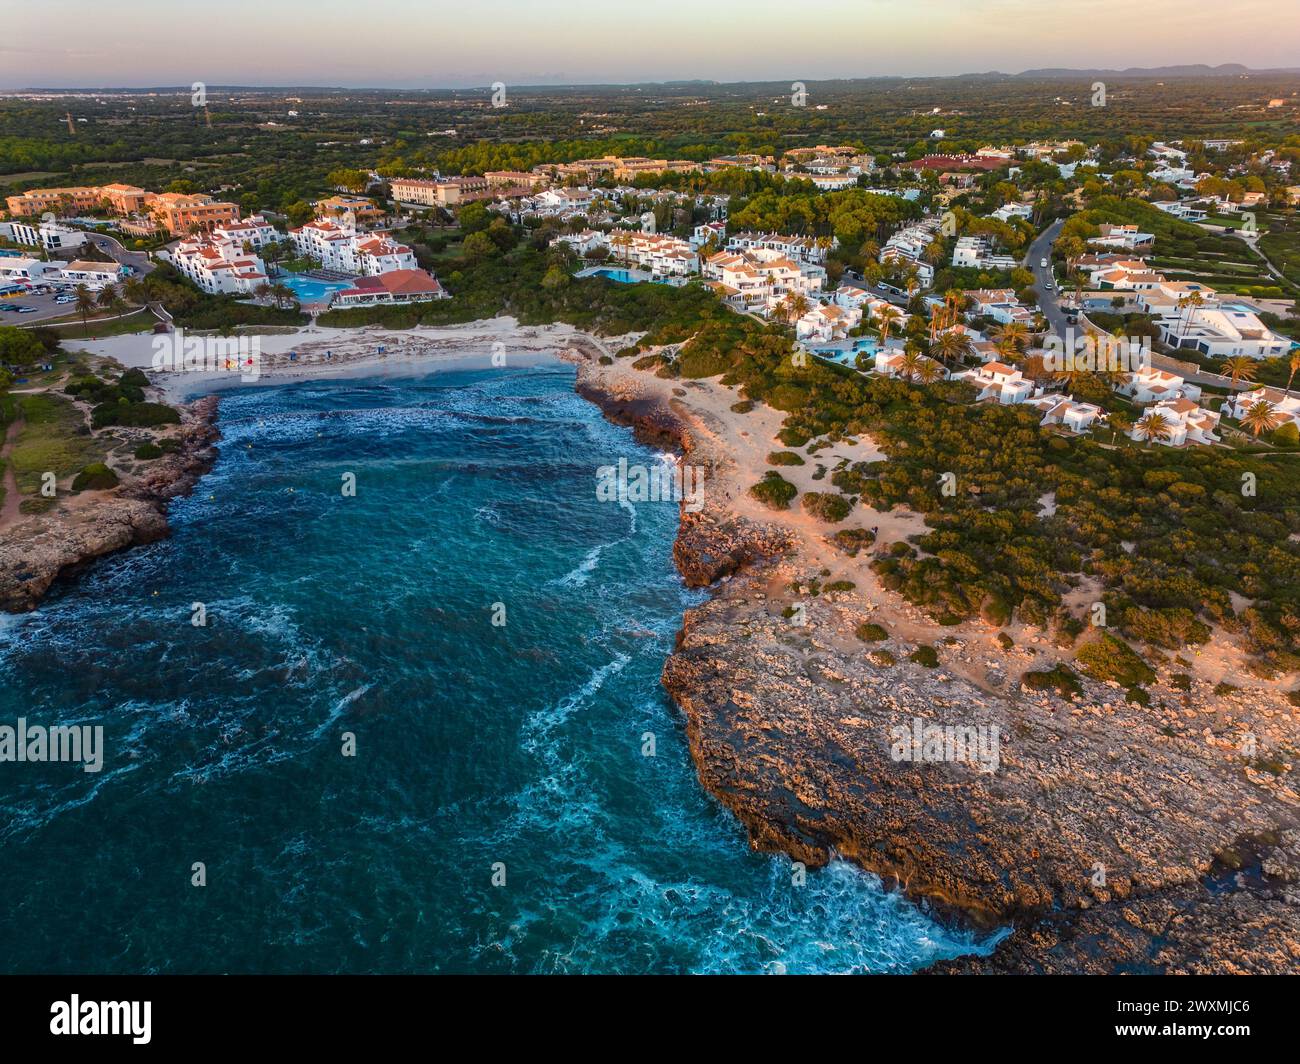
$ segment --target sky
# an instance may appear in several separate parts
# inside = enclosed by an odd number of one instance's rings
[[[1300,66],[1300,0],[1092,0],[503,0],[217,0],[30,0],[7,5],[0,42],[0,89],[35,87],[139,87],[208,84],[429,88],[505,85],[621,83],[693,79],[727,81],[938,75],[1047,67],[1098,68],[1232,62],[1255,68]]]

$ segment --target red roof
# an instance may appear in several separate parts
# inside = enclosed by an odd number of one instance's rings
[[[351,289],[341,294],[345,295],[354,292],[374,293],[383,290],[395,295],[413,295],[435,293],[441,291],[441,286],[437,279],[422,269],[402,269],[388,272],[380,275],[360,277],[355,280]]]

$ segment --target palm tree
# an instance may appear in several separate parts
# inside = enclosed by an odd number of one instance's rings
[[[1186,337],[1192,311],[1204,304],[1205,300],[1199,291],[1193,291],[1179,298],[1178,305],[1179,309],[1183,311],[1178,348],[1182,346],[1182,340]]]
[[[953,328],[940,334],[931,348],[931,354],[937,356],[944,364],[959,362],[974,353],[974,347],[969,335],[963,331]]]
[[[284,304],[293,302],[295,295],[294,290],[281,282],[271,286],[271,295],[278,310],[282,308]]]
[[[1004,351],[1003,345],[1004,341],[1016,352],[1022,352],[1028,344],[1028,329],[1022,322],[1011,322],[997,326],[991,330],[991,334],[995,339],[1000,352]]]
[[[880,308],[877,314],[879,321],[879,328],[882,348],[886,344],[891,327],[902,318],[902,314],[895,308],[891,306],[885,306]]]
[[[1295,375],[1300,369],[1300,349],[1292,351],[1289,362],[1289,374],[1285,391],[1290,394],[1291,385]]]
[[[1255,361],[1246,356],[1233,356],[1226,359],[1221,368],[1223,375],[1227,376],[1234,387],[1242,380],[1251,381],[1255,378],[1258,368]]]
[[[140,278],[132,276],[123,283],[123,293],[127,299],[138,305],[144,305],[150,300],[148,285]]]
[[[899,366],[902,376],[909,381],[921,375],[926,361],[920,352],[909,345],[906,349],[900,361]]]
[[[272,286],[265,281],[260,283],[255,287],[254,292],[255,297],[260,300],[265,300],[272,294]]]
[[[810,310],[810,302],[806,296],[801,293],[788,293],[783,301],[786,305],[786,313],[787,321],[796,321],[803,317]]]
[[[75,311],[81,318],[84,331],[87,327],[88,317],[96,308],[96,302],[94,294],[83,284],[78,284],[75,289],[75,302],[74,307]]]
[[[121,301],[121,297],[116,285],[110,283],[105,285],[99,292],[97,300],[99,307],[106,309]]]
[[[919,356],[921,360],[917,372],[917,379],[924,384],[931,384],[943,378],[945,373],[942,367],[931,359]],[[907,361],[906,354],[903,362]]]
[[[1259,400],[1252,404],[1241,418],[1242,425],[1258,437],[1279,427],[1283,419],[1277,412],[1271,403],[1264,400]]]
[[[1136,429],[1139,439],[1147,442],[1166,441],[1172,436],[1172,424],[1165,415],[1155,412],[1148,412],[1137,422]]]

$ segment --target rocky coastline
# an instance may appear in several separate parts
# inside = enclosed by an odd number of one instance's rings
[[[216,424],[220,398],[208,395],[181,408],[182,422],[176,437],[181,447],[151,462],[140,475],[127,477],[112,491],[100,493],[87,505],[56,507],[47,513],[28,516],[8,528],[0,539],[0,611],[19,613],[34,610],[58,579],[67,577],[94,560],[124,549],[157,541],[169,533],[167,510],[170,499],[189,494],[215,461],[220,434]]]
[[[931,973],[1300,972],[1300,799],[1281,775],[1252,765],[1238,753],[1244,737],[1276,751],[1295,741],[1296,713],[1282,698],[1243,692],[1223,697],[1200,679],[1185,691],[1163,669],[1150,706],[1131,704],[1116,685],[1090,682],[1076,699],[1021,687],[1005,664],[961,635],[938,641],[940,665],[927,669],[871,652],[852,633],[865,619],[891,621],[890,604],[865,604],[853,593],[807,597],[804,624],[791,624],[782,591],[808,572],[792,536],[735,514],[733,487],[707,494],[703,512],[683,513],[673,557],[687,585],[712,589],[708,601],[687,612],[661,682],[681,711],[700,783],[744,823],[753,846],[818,868],[834,855],[851,860],[944,918],[970,928],[1011,930],[990,954],[937,963]],[[646,443],[665,445],[726,480],[727,451],[688,403],[688,391],[664,381],[641,389],[589,358],[578,362],[578,391]],[[972,764],[902,761],[891,757],[890,730],[920,718],[931,724],[998,729],[1001,763],[993,773]]]

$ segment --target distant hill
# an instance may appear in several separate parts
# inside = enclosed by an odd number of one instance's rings
[[[1101,77],[1107,76],[1115,77],[1188,78],[1221,77],[1262,74],[1297,73],[1296,69],[1253,70],[1241,64],[1227,63],[1215,66],[1200,64],[1175,65],[1150,68],[1131,67],[1123,70],[1109,69],[1087,69],[1045,68],[1023,71],[1015,77],[1022,78]]]

